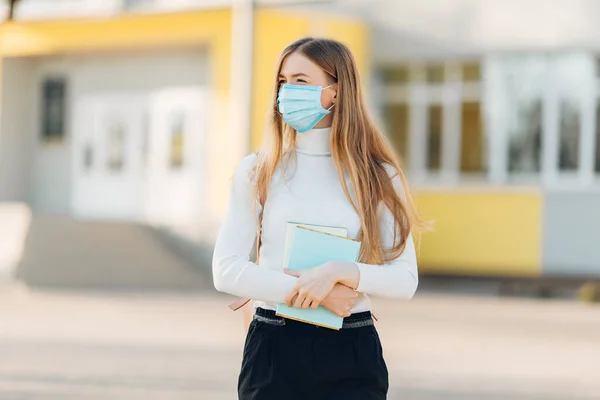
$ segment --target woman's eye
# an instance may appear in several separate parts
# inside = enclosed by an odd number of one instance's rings
[[[301,83],[308,83],[306,81],[302,79],[298,79],[298,81],[296,82]]]

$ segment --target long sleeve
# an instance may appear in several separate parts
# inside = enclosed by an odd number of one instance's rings
[[[256,161],[256,155],[252,154],[243,159],[238,166],[234,176],[226,213],[217,237],[212,264],[214,287],[219,291],[238,296],[277,303],[283,303],[286,296],[296,283],[297,279],[282,272],[262,268],[249,260],[249,256],[256,238],[257,226],[257,207],[254,206],[255,202],[249,174]]]
[[[376,265],[361,263],[356,263],[359,269],[360,275],[357,291],[377,296],[392,298],[411,299],[415,293],[418,285],[418,274],[416,253],[412,234],[409,234],[404,251],[398,258],[382,265]],[[394,240],[394,234],[395,226],[393,217],[390,211],[386,207],[380,214],[380,229],[383,247],[386,249],[392,248]],[[402,192],[402,184],[399,176],[397,174],[393,179],[393,184],[397,191]]]

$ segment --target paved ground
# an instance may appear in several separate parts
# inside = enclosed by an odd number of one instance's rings
[[[0,400],[58,399],[182,399],[233,400],[243,341],[240,315],[228,311],[225,306],[230,298],[207,292],[193,295],[153,294],[98,294],[78,292],[30,292],[13,289],[0,291]],[[391,376],[390,399],[429,400],[600,399],[600,307],[562,301],[541,302],[533,300],[503,299],[477,295],[421,294],[411,302],[390,302],[377,299],[375,305],[380,318],[378,323]]]

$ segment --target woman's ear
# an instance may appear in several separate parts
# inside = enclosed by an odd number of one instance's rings
[[[337,89],[333,89],[333,95],[331,100],[333,104],[335,104],[337,100]]]

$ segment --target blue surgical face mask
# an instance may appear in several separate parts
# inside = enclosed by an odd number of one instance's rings
[[[303,133],[311,129],[324,117],[329,114],[333,105],[328,109],[324,109],[321,105],[321,91],[334,85],[333,84],[325,87],[317,86],[305,85],[283,84],[279,90],[277,102],[279,111],[282,115],[284,122],[294,129],[299,133]]]

